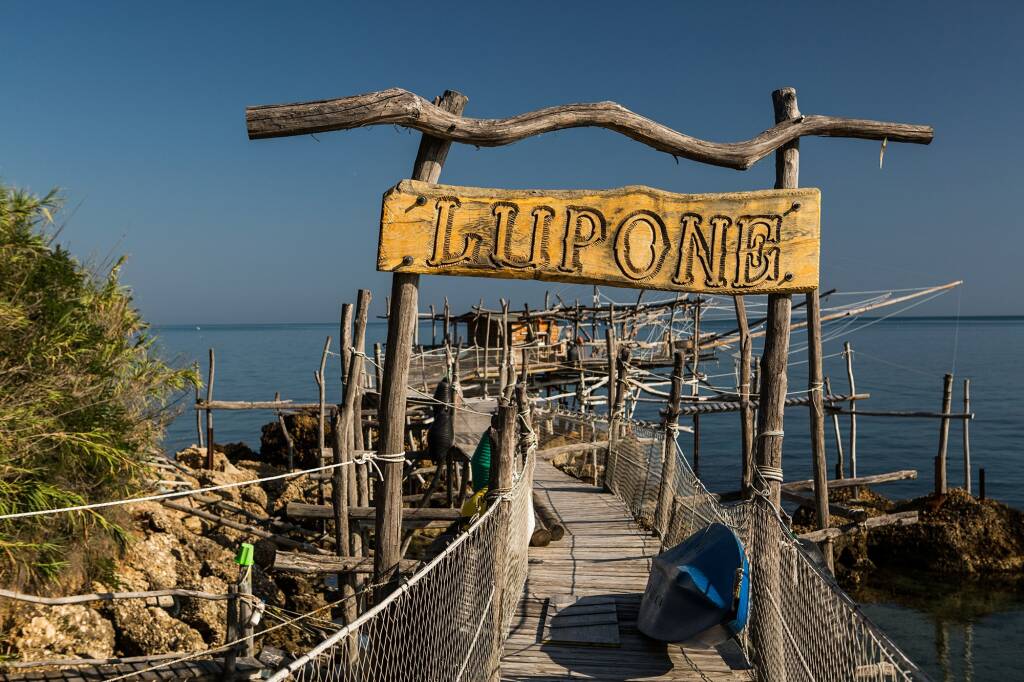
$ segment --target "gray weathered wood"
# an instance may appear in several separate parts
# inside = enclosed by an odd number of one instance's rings
[[[831,136],[927,144],[933,137],[932,127],[825,116],[789,116],[778,118],[776,126],[747,141],[731,143],[709,142],[686,135],[634,113],[614,102],[563,105],[539,110],[504,119],[476,119],[464,117],[442,102],[436,105],[399,87],[386,90],[332,100],[250,107],[246,111],[249,139],[258,139],[307,134],[377,125],[400,125],[418,130],[434,138],[482,147],[501,146],[551,131],[581,127],[601,127],[620,133],[657,150],[704,163],[743,170],[780,148],[790,145],[802,136]]]
[[[963,466],[964,488],[969,495],[972,494],[972,479],[969,430],[970,426],[969,420],[964,420],[963,425],[962,437],[963,451]],[[963,402],[965,414],[970,414],[970,379],[965,379],[963,385]]]
[[[677,463],[676,452],[676,436],[675,427],[678,423],[685,358],[680,351],[674,354],[674,359],[670,395],[664,416],[665,434],[663,445],[663,460],[653,527],[654,531],[664,540],[669,530],[669,519],[671,508],[671,501],[675,493],[675,475]]]
[[[387,350],[380,393],[380,419],[381,429],[377,453],[385,457],[405,452],[406,398],[414,328],[418,320],[418,274],[395,273],[392,277],[392,286],[388,323]],[[403,463],[387,461],[381,463],[382,479],[377,484],[375,541],[376,545],[374,582],[387,581],[394,584],[401,555],[402,529],[402,497]],[[437,182],[451,142],[424,134],[413,166],[412,179],[428,182]],[[459,116],[468,100],[463,94],[447,90],[438,100],[438,109]]]
[[[372,573],[374,569],[374,563],[372,558],[351,557],[343,557],[332,555],[312,555],[299,553],[279,552],[274,557],[273,570],[282,572],[312,575],[319,574]],[[399,565],[401,571],[407,572],[416,568],[419,562],[410,560],[402,560]]]
[[[828,478],[825,445],[825,416],[823,398],[824,385],[819,292],[816,290],[805,295],[808,319],[807,329],[808,335],[808,395],[810,399],[811,463],[814,482],[814,504],[818,529],[828,528],[830,524],[829,514],[830,510],[827,482]],[[833,547],[830,540],[825,540],[820,547],[829,571],[834,571]]]
[[[919,522],[918,511],[909,511],[871,517],[863,521],[847,524],[838,528],[832,527],[799,535],[803,539],[820,542],[827,538],[833,538],[887,525],[909,525]]]
[[[206,450],[206,468],[212,470],[214,467],[214,426],[212,410],[208,408],[206,412],[207,452]],[[209,366],[206,399],[208,405],[213,399],[213,394],[215,374],[215,357],[214,348],[209,348]]]
[[[938,476],[935,482],[935,494],[946,494],[948,489],[947,476],[947,448],[949,432],[949,419],[943,416],[940,426],[938,453]],[[942,407],[941,414],[950,414],[952,397],[953,375],[948,373],[944,377]]]
[[[744,297],[738,296],[733,298],[739,334],[739,350],[740,356],[738,390],[740,402],[741,430],[741,489],[746,497],[750,494],[753,478],[754,445],[753,440],[754,425],[753,420],[753,408],[750,401],[752,353],[752,345],[745,306]]]
[[[901,470],[887,473],[850,478],[843,478],[831,480],[827,483],[829,490],[834,489],[863,486],[867,486],[890,482],[913,479],[917,478],[918,474],[917,470]],[[810,489],[815,485],[813,479],[786,482],[783,487],[791,490]]]

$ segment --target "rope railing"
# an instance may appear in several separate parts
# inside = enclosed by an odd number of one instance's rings
[[[589,414],[553,411],[535,420],[547,430],[541,434],[542,440],[558,436],[565,438],[584,423],[603,423],[602,428],[609,429],[609,447],[604,462],[605,486],[626,504],[639,526],[659,532],[664,547],[671,547],[710,523],[721,522],[733,528],[745,543],[751,565],[751,611],[748,627],[739,640],[760,679],[795,681],[852,680],[922,680],[926,678],[912,661],[862,613],[859,607],[809,555],[789,529],[778,510],[761,494],[750,501],[725,505],[709,492],[694,474],[678,446],[662,426],[617,418],[610,428],[607,421]],[[665,452],[677,460],[670,486],[672,503],[663,528],[655,528]]]
[[[291,679],[303,682],[373,680],[488,680],[499,664],[502,648],[526,580],[528,543],[532,518],[531,495],[535,454],[532,449],[515,477],[512,488],[482,514],[443,551],[375,606],[269,677],[272,682]],[[495,547],[499,542],[506,544],[506,565],[494,565]],[[505,538],[497,511],[507,503],[510,520]],[[504,575],[501,603],[495,597],[499,571]]]

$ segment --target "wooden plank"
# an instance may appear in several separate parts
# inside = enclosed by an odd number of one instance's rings
[[[373,573],[373,558],[353,557],[344,557],[333,555],[314,555],[299,553],[278,552],[274,557],[273,570],[282,572],[306,574],[365,573]],[[401,570],[407,572],[415,569],[419,562],[410,560],[402,560]]]
[[[837,528],[832,527],[802,534],[799,538],[819,542],[829,538],[833,538],[848,534],[858,533],[868,529],[891,525],[910,525],[915,524],[919,521],[918,511],[908,511],[871,517],[863,521],[847,524]]]
[[[864,486],[917,478],[918,474],[917,470],[900,470],[894,472],[850,478],[828,480],[828,489],[833,489]],[[785,483],[783,487],[790,490],[807,489],[811,488],[814,482],[811,478],[806,480],[794,481]]]
[[[441,521],[447,524],[460,518],[460,511],[455,509],[441,508],[403,508],[403,523],[419,526],[425,522]],[[333,506],[329,504],[320,505],[295,502],[289,502],[286,508],[286,513],[289,518],[300,519],[333,519]],[[349,507],[349,517],[350,521],[367,522],[375,521],[376,507]]]
[[[793,293],[814,290],[818,283],[820,191],[810,188],[722,194],[680,195],[640,186],[609,190],[506,190],[448,186],[405,180],[384,195],[377,269],[399,273],[460,275],[542,280],[721,294]]]

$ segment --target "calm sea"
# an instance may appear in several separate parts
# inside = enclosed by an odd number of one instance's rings
[[[825,328],[824,368],[835,393],[848,393],[845,359],[841,355],[843,340],[852,343],[856,390],[872,396],[858,406],[872,410],[941,411],[943,373],[955,374],[953,412],[962,411],[963,379],[971,379],[971,409],[978,416],[969,427],[975,490],[980,466],[986,469],[987,495],[1019,508],[1024,507],[1024,468],[1019,460],[1024,449],[1024,404],[1013,397],[1024,381],[1018,353],[1024,346],[1024,317],[993,318],[913,318],[861,319]],[[215,398],[229,400],[269,400],[279,390],[283,398],[314,402],[318,393],[313,379],[326,335],[338,336],[336,324],[292,324],[284,325],[165,326],[154,329],[163,355],[181,365],[199,361],[205,372],[207,352],[212,347],[217,353]],[[957,608],[916,598],[911,604],[882,603],[865,605],[867,612],[935,679],[1005,679],[1006,670],[1016,668],[1015,652],[1024,651],[1024,603],[1010,594],[994,599],[965,591]],[[939,422],[935,419],[860,418],[858,422],[858,475],[917,468],[918,480],[887,484],[882,491],[893,497],[925,495],[933,483],[933,458],[938,450]],[[737,414],[705,415],[701,421],[701,476],[713,491],[735,490],[739,481],[738,418]],[[786,479],[810,478],[808,410],[799,407],[786,410],[784,467]],[[216,416],[217,441],[243,441],[258,449],[260,428],[271,416],[263,413],[219,412]],[[807,391],[805,333],[798,330],[792,338],[789,391],[796,393]],[[195,416],[189,409],[170,425],[166,448],[175,450],[196,441]],[[949,481],[952,486],[963,485],[962,426],[955,422],[949,430]],[[734,386],[734,359],[728,350],[715,362],[701,366],[718,386]],[[340,368],[336,355],[328,362],[328,400],[338,400]],[[703,325],[709,329],[731,327],[730,315],[710,312]],[[387,331],[383,323],[370,323],[368,342],[382,341]],[[830,467],[836,454],[831,422],[826,428]],[[637,416],[654,419],[656,406],[647,406]],[[843,417],[842,434],[848,457],[848,425]],[[689,451],[689,434],[680,435],[684,451]],[[429,328],[424,328],[420,338],[429,338]]]

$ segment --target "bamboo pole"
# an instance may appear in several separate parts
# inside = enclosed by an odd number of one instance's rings
[[[808,385],[810,401],[811,460],[814,483],[814,499],[818,529],[828,528],[830,524],[829,511],[828,479],[825,446],[823,390],[824,386],[820,310],[820,301],[817,288],[805,295],[808,318],[807,330],[808,346]],[[820,545],[828,570],[834,573],[833,547],[831,539],[827,539]]]
[[[388,323],[387,352],[381,388],[379,418],[381,429],[377,453],[386,460],[382,462],[383,477],[376,487],[376,505],[374,582],[387,581],[393,586],[398,577],[402,537],[402,493],[403,461],[388,461],[403,453],[406,417],[406,401],[413,326],[417,323],[419,275],[398,272],[393,275],[391,301]],[[437,182],[451,143],[424,135],[421,140],[412,174],[413,179],[429,182]],[[457,115],[461,114],[467,100],[466,96],[447,90],[438,100],[438,105],[444,110]]]
[[[972,495],[972,476],[970,452],[970,443],[969,428],[970,420],[965,419],[963,422],[963,456],[964,478],[964,486],[967,493]],[[970,414],[970,379],[965,379],[963,385],[963,402],[965,414]]]
[[[207,447],[206,460],[206,468],[210,470],[214,469],[214,430],[213,413],[211,409],[206,409],[206,416]],[[209,363],[207,389],[207,404],[213,401],[213,396],[215,373],[215,353],[213,348],[209,348]]]

